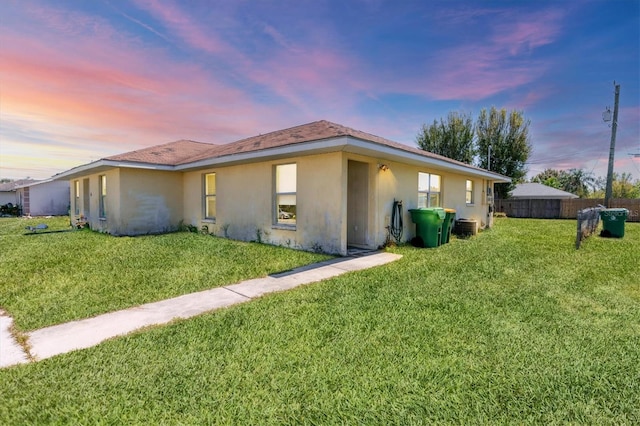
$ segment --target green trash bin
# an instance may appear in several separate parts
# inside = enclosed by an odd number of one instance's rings
[[[611,237],[620,238],[624,237],[625,226],[625,222],[628,216],[629,211],[625,208],[609,208],[601,211],[600,214],[603,224],[603,229],[600,236],[607,237]]]
[[[445,213],[445,218],[442,227],[441,241],[440,242],[441,245],[450,242],[451,232],[452,234],[453,223],[455,219],[456,211],[455,209],[444,209]]]
[[[416,225],[416,236],[421,239],[424,247],[432,248],[440,246],[442,227],[445,217],[445,211],[441,208],[422,208],[420,209],[409,209],[413,221]]]

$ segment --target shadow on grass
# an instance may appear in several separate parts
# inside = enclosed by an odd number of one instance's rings
[[[25,236],[40,235],[56,233],[61,233],[72,232],[77,231],[74,229],[67,229],[63,230],[56,230],[48,231],[36,232],[38,231],[29,232],[22,234]]]

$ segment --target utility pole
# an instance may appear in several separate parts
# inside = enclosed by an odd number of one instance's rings
[[[490,160],[491,162],[491,145],[489,145],[488,148],[487,169],[488,170],[490,171],[491,169]]]
[[[610,148],[609,157],[607,178],[605,194],[605,206],[610,209],[610,202],[612,195],[612,185],[613,177],[614,159],[615,143],[617,126],[618,112],[619,95],[620,91],[620,85],[614,82],[615,88],[615,92],[614,109],[612,125]]]

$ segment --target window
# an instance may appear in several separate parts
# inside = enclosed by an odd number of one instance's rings
[[[418,175],[418,208],[435,207],[441,207],[441,176],[435,174],[431,174],[419,172]]]
[[[216,220],[216,173],[210,173],[205,175],[204,190],[204,215],[205,219]]]
[[[284,165],[276,165],[275,170],[275,223],[287,225],[296,225],[296,202],[297,174],[297,164],[286,164]]]
[[[75,194],[74,203],[74,214],[79,216],[80,212],[80,184],[79,180],[75,180],[77,181],[74,181],[74,196]]]
[[[106,218],[106,198],[107,192],[106,183],[106,175],[100,175],[99,178],[99,214],[100,218]]]
[[[466,180],[466,204],[472,204],[474,203],[473,190],[473,181],[469,180]]]

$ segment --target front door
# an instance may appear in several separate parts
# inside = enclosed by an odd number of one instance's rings
[[[347,244],[357,246],[367,246],[369,189],[369,164],[361,162],[349,160],[348,165],[347,222]]]
[[[84,179],[83,180],[83,209],[82,214],[85,218],[89,218],[90,216],[90,181],[88,178]]]

